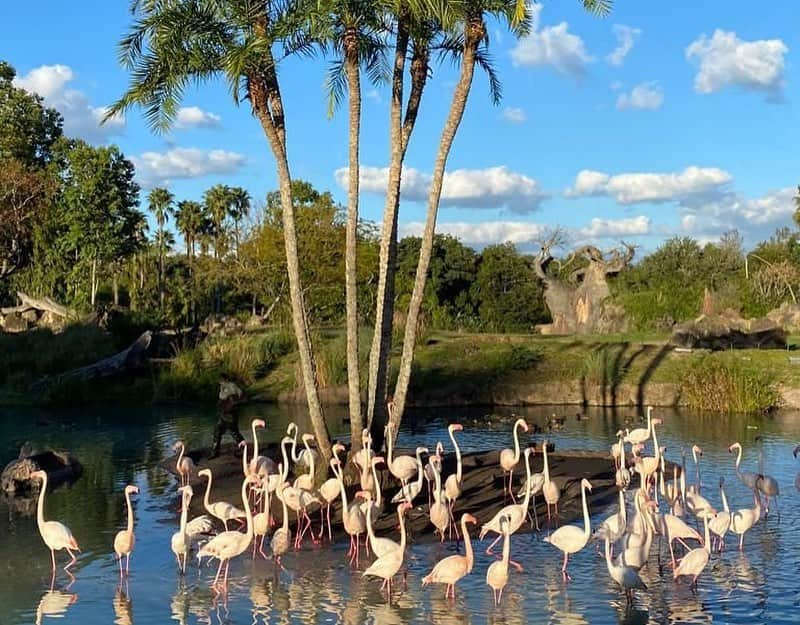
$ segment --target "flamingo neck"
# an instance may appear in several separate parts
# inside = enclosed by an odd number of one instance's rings
[[[725,512],[729,512],[729,508],[727,499],[726,494],[722,485],[720,485],[720,494],[723,505],[723,508]]]
[[[655,450],[655,457],[660,460],[661,456],[656,432],[656,428],[654,424],[651,424],[652,433]]]
[[[133,514],[133,510],[130,495],[130,493],[126,491],[125,495],[126,499],[127,511],[127,531],[129,534],[133,532],[134,521]]]
[[[242,462],[243,473],[246,477],[250,472],[250,466],[247,455],[247,448],[246,443],[243,447]],[[257,442],[254,447],[254,452],[253,461],[257,456]],[[255,469],[255,467],[252,468]]]
[[[739,469],[741,459],[742,455],[742,449],[741,445],[739,445],[737,451],[737,460],[736,458],[735,466],[737,474],[740,472]]]
[[[711,549],[710,536],[708,522],[708,514],[703,514],[704,522],[704,547],[707,553],[711,554]]]
[[[434,496],[436,501],[439,502],[441,498],[441,478],[439,470],[436,466],[432,465],[433,469],[435,484],[435,489]]]
[[[502,559],[503,564],[507,567],[509,562],[510,556],[510,536],[508,530],[508,526],[506,526],[506,530],[503,532],[504,538],[503,542]]]
[[[604,541],[605,543],[605,557],[608,570],[611,571],[613,568],[613,562],[611,557],[610,546],[610,539],[606,536]]]
[[[520,449],[518,433],[519,425],[518,423],[515,423],[513,432],[514,446],[514,464],[518,463],[520,458]]]
[[[206,490],[204,496],[204,504],[207,510],[210,506],[210,492],[212,485],[212,474],[210,469],[208,475],[208,480]]]
[[[418,450],[416,454],[417,467],[418,469],[416,484],[421,490],[424,473],[424,470],[420,451]]]
[[[465,552],[465,556],[467,564],[467,572],[472,571],[474,560],[474,556],[470,537],[467,526],[467,521],[463,515],[461,521],[462,535],[464,540]],[[504,545],[504,552],[505,550],[505,543]]]
[[[37,504],[37,524],[41,527],[45,523],[44,516],[44,504],[45,494],[47,486],[47,475],[45,472],[42,479],[42,483]]]
[[[386,437],[387,454],[388,466],[392,467],[393,461],[393,438],[390,431],[388,434]]]
[[[404,510],[402,504],[398,508],[398,516],[400,527],[401,538],[400,543],[400,550],[402,554],[405,549],[407,540],[405,523],[404,516]]]
[[[342,510],[343,518],[348,510],[348,506],[346,490],[344,485],[342,473],[339,470],[333,469],[339,484],[342,501]]]
[[[584,534],[587,538],[591,535],[590,520],[587,502],[586,487],[582,487],[582,505],[584,517]]]
[[[531,483],[531,472],[529,459],[530,453],[524,454],[526,473],[526,482],[525,493],[522,505],[523,511],[523,515],[527,513],[530,499]],[[545,481],[549,481],[548,475],[546,472]],[[545,467],[547,466],[546,459],[545,461]]]
[[[462,480],[462,462],[460,448],[456,439],[453,431],[450,429],[449,434],[455,450],[457,462],[456,475],[456,479],[459,484]]]
[[[627,519],[627,514],[623,490],[619,490],[619,506],[620,512],[619,510],[620,517],[623,523],[623,527],[626,523]]]
[[[309,472],[309,476],[313,479],[315,472],[315,461],[313,453],[311,449],[308,444],[307,440],[304,439],[303,441],[305,448],[307,452],[308,460]]]
[[[368,535],[371,541],[376,539],[376,537],[372,523],[372,503],[369,499],[367,502],[368,503],[366,515],[366,522]]]
[[[185,447],[183,443],[180,443],[180,450],[178,458],[176,462],[176,466],[180,469],[181,462],[184,456],[185,451]]]
[[[548,459],[547,444],[542,444],[543,452],[543,470],[546,483],[550,481],[549,464]]]
[[[246,479],[243,481],[241,493],[246,515],[246,523],[247,523],[245,535],[247,544],[249,544],[253,536],[253,515],[251,510],[247,493],[248,480]]]
[[[281,502],[282,506],[282,512],[283,516],[282,529],[284,532],[288,532],[289,522],[287,505],[284,497],[280,497]]]
[[[285,482],[288,477],[288,470],[289,460],[287,454],[286,447],[286,443],[282,442],[281,445],[281,450],[283,461],[282,471],[281,478],[282,483]]]
[[[377,473],[376,465],[373,463],[371,463],[371,468],[373,476],[375,492],[375,504],[380,508],[382,501],[382,495],[380,482]]]
[[[297,451],[297,440],[299,428],[295,427],[294,430],[294,437],[293,435],[291,454],[293,462],[298,462],[299,458],[299,454]]]
[[[182,496],[182,504],[180,522],[180,533],[184,535],[186,534],[187,523],[188,517],[188,496],[184,493]]]

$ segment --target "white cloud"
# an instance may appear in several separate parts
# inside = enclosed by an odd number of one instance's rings
[[[524,213],[535,211],[547,196],[542,190],[536,180],[525,175],[509,170],[505,165],[476,170],[462,169],[447,172],[444,177],[442,194],[440,203],[444,206],[456,206],[466,208],[507,208],[513,212]],[[413,168],[404,168],[401,187],[401,198],[408,201],[423,202],[427,200],[431,176]],[[388,177],[388,168],[362,166],[360,170],[361,176],[360,187],[362,192],[385,193]],[[349,169],[344,167],[334,171],[335,179],[342,188],[347,188]]]
[[[616,106],[617,110],[656,110],[662,106],[664,99],[663,91],[656,81],[652,81],[639,84],[632,89],[630,93],[620,93],[617,99]]]
[[[613,30],[617,40],[617,47],[606,57],[606,61],[613,66],[621,66],[625,58],[632,49],[636,41],[641,34],[640,29],[618,24],[614,24]]]
[[[771,191],[762,196],[754,198],[747,198],[735,193],[728,193],[711,201],[694,203],[680,207],[683,212],[681,224],[684,231],[693,234],[719,233],[732,229],[737,228],[752,234],[758,229],[760,236],[767,236],[772,228],[789,224],[796,207],[793,199],[797,192],[796,187],[788,187]]]
[[[745,89],[766,92],[773,99],[780,98],[784,85],[784,57],[789,49],[781,39],[749,41],[740,40],[736,33],[716,30],[710,39],[704,33],[685,49],[686,58],[698,65],[698,72],[695,78],[694,85],[696,91],[705,94],[717,92],[728,86],[739,86]]]
[[[532,21],[530,33],[519,40],[511,51],[512,63],[517,66],[552,66],[558,71],[578,79],[584,75],[586,64],[593,60],[586,50],[583,40],[578,36],[569,32],[567,23],[562,21],[559,25],[545,27],[540,30],[540,15],[542,8],[542,4],[535,4],[530,7],[532,12]]]
[[[231,174],[239,170],[245,163],[245,156],[238,153],[222,150],[203,150],[196,148],[184,148],[176,147],[163,152],[146,152],[132,158],[142,185],[148,187],[165,184],[174,179],[181,179],[198,178],[213,174]]]
[[[501,114],[502,119],[510,123],[517,124],[523,124],[527,119],[524,109],[517,107],[505,107]]]
[[[510,242],[516,245],[522,245],[530,243],[544,233],[547,229],[547,225],[529,222],[508,221],[474,222],[442,222],[437,224],[436,233],[449,234],[457,238],[467,245],[481,247],[492,244]],[[412,222],[400,225],[400,236],[421,236],[424,229],[424,222]]]
[[[678,173],[626,173],[614,175],[590,170],[583,170],[579,172],[572,187],[565,191],[566,197],[599,196],[610,196],[622,204],[633,204],[643,202],[654,202],[681,201],[694,196],[707,196],[722,192],[725,186],[731,182],[732,176],[726,171],[716,168],[703,168],[692,166]]]
[[[587,227],[581,229],[580,234],[585,237],[595,238],[633,236],[646,235],[651,233],[651,221],[649,217],[643,216],[615,219],[608,219],[594,218]]]
[[[69,66],[57,64],[55,65],[43,65],[14,80],[15,85],[30,92],[36,93],[42,97],[46,105],[57,109],[63,116],[65,133],[70,136],[81,138],[93,143],[102,143],[112,136],[121,134],[125,127],[125,119],[122,115],[113,116],[101,127],[100,123],[107,110],[105,106],[93,106],[86,95],[81,91],[68,88],[69,83],[75,79],[75,74]]]
[[[175,127],[179,129],[198,128],[211,128],[220,126],[221,118],[219,115],[205,111],[198,107],[194,106],[182,107],[178,110],[175,120]]]

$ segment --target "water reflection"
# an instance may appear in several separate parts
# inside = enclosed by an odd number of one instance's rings
[[[36,611],[36,625],[41,625],[43,621],[44,617],[57,618],[63,618],[68,610],[79,599],[77,594],[57,589],[50,589],[43,594],[38,604]]]
[[[114,623],[117,625],[133,625],[133,611],[132,602],[128,594],[127,581],[124,590],[121,584],[118,587],[113,600],[113,608],[115,616]]]

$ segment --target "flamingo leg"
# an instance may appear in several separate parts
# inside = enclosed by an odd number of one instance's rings
[[[217,572],[215,576],[214,580],[211,587],[215,587],[217,585],[224,561],[220,560]]]
[[[332,542],[332,536],[331,523],[330,512],[331,504],[329,503],[327,507],[327,522],[328,530],[329,542]]]
[[[130,554],[131,553],[128,553],[126,557],[126,575],[129,575]]]
[[[562,576],[563,576],[565,580],[571,580],[571,578],[568,573],[567,571],[568,559],[568,555],[565,551],[564,556],[562,568]]]
[[[508,491],[511,497],[512,502],[516,505],[516,499],[514,495],[512,487],[513,483],[513,468],[512,468],[509,473],[509,478]]]
[[[488,555],[493,555],[492,549],[502,537],[502,534],[498,534],[498,535],[495,539],[489,546],[486,551],[487,556]]]
[[[69,569],[77,562],[77,559],[74,553],[69,549],[67,549],[67,551],[71,557],[71,559],[69,563],[64,567],[64,571],[69,573]]]

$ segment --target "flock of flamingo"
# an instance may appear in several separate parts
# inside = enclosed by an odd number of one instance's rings
[[[253,456],[248,459],[246,443],[242,443],[241,507],[225,501],[211,501],[213,474],[207,467],[195,473],[207,480],[204,498],[205,514],[189,520],[188,515],[193,492],[190,479],[197,469],[180,441],[175,444],[181,506],[179,530],[172,536],[171,547],[182,575],[190,554],[219,561],[212,587],[216,592],[226,592],[230,562],[252,548],[252,557],[268,557],[264,549],[267,536],[277,523],[271,513],[271,497],[277,497],[282,511],[281,524],[272,531],[269,547],[276,565],[283,569],[282,558],[291,548],[300,549],[306,537],[317,545],[326,538],[332,543],[330,504],[341,497],[343,530],[350,536],[349,562],[358,568],[362,548],[376,557],[362,575],[380,578],[391,602],[393,580],[403,569],[408,535],[403,517],[423,491],[423,483],[427,481],[429,518],[441,540],[454,537],[464,542],[464,555],[451,555],[439,561],[422,580],[422,584],[445,584],[445,597],[454,597],[457,582],[472,572],[475,560],[469,526],[479,523],[475,516],[464,513],[457,524],[454,510],[462,492],[463,474],[461,451],[455,434],[464,428],[456,423],[447,428],[456,456],[456,472],[442,479],[444,446],[438,442],[433,454],[418,446],[415,456],[396,455],[389,433],[385,458],[373,452],[368,430],[364,430],[364,447],[350,457],[359,472],[359,488],[349,500],[340,455],[346,448],[336,443],[330,465],[333,476],[321,483],[315,482],[320,455],[311,445],[313,434],[301,435],[303,448],[298,451],[298,427],[291,423],[280,444],[281,462],[259,455],[257,429],[265,427],[263,419],[252,420]],[[738,536],[739,550],[744,548],[744,535],[768,512],[773,502],[778,509],[779,486],[775,479],[763,472],[763,457],[757,474],[740,470],[743,448],[738,442],[730,445],[736,477],[753,493],[753,506],[730,510],[722,477],[717,489],[722,510],[714,506],[701,482],[700,463],[703,450],[693,445],[694,483],[687,484],[686,453],[682,453],[680,471],[675,463],[668,472],[664,447],[659,447],[657,431],[662,422],[647,409],[647,427],[617,431],[617,441],[611,447],[620,507],[592,533],[587,496],[593,485],[586,479],[581,480],[583,524],[559,526],[542,539],[563,553],[562,573],[566,582],[569,557],[585,548],[592,538],[603,542],[608,573],[632,603],[634,590],[647,590],[638,572],[649,560],[655,538],[660,562],[663,541],[667,544],[674,578],[689,577],[694,587],[714,552],[723,551],[728,533]],[[547,505],[548,525],[557,518],[561,488],[550,476],[547,441],[542,442],[543,472],[531,473],[530,460],[534,447],[520,448],[519,431],[528,431],[527,423],[519,418],[513,426],[513,448],[501,450],[498,461],[504,473],[504,498],[512,500],[480,527],[479,539],[497,534],[485,553],[493,558],[486,571],[486,581],[498,606],[509,577],[509,566],[522,571],[521,565],[511,559],[511,537],[528,519],[540,529],[534,497],[541,493]],[[66,550],[71,559],[63,569],[68,572],[80,550],[72,532],[60,522],[43,520],[47,474],[40,470],[32,475],[42,480],[37,509],[38,532],[51,552],[53,577],[56,571],[55,551]],[[372,523],[382,514],[385,499],[376,468],[383,463],[402,486],[392,498],[399,525],[399,540],[376,536]],[[121,579],[127,575],[135,542],[132,495],[138,494],[138,487],[129,484],[124,490],[127,510],[127,527],[116,534],[113,544]],[[512,489],[514,468],[523,460],[526,478],[516,496]],[[320,514],[319,530],[315,532],[308,510],[317,507]],[[626,492],[632,490],[633,513],[629,519]],[[499,556],[492,551],[499,540],[504,542]],[[289,464],[294,464],[295,480],[289,481]],[[684,548],[681,558],[676,557],[676,542]],[[219,521],[225,530],[214,534]],[[289,521],[293,512],[296,523],[293,529]],[[534,518],[528,513],[532,497]],[[645,453],[652,441],[652,456]],[[798,457],[800,444],[792,452]],[[800,489],[800,473],[795,484]]]

